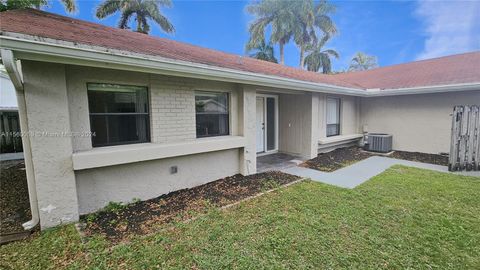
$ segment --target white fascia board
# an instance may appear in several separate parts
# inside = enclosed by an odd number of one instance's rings
[[[445,85],[441,85],[427,86],[406,88],[388,89],[382,89],[384,90],[376,89],[366,89],[366,97],[396,96],[401,95],[429,94],[436,93],[454,92],[469,91],[480,91],[480,82],[475,82],[473,83],[451,84]]]
[[[69,45],[64,44],[53,44],[53,43],[8,36],[2,35],[0,38],[2,48],[7,48],[15,51],[15,56],[20,59],[63,63],[135,71],[203,79],[232,82],[255,85],[294,90],[358,96],[364,95],[364,90],[292,79],[225,68],[146,55],[134,54],[111,50],[107,51],[101,51],[94,49]]]

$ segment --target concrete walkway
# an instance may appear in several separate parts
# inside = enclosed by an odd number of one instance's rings
[[[373,177],[383,172],[394,165],[401,165],[442,172],[448,172],[448,168],[446,166],[434,165],[425,163],[409,161],[377,156],[373,156],[349,166],[329,173],[302,167],[292,167],[282,170],[282,172],[298,176],[312,179],[312,180],[345,188],[353,188],[363,183]],[[480,177],[480,172],[459,172],[458,174]]]
[[[23,152],[18,152],[20,153],[4,153],[0,154],[0,161],[18,160],[23,159],[24,159]]]

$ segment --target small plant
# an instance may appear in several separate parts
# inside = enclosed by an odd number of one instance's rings
[[[269,178],[266,178],[262,183],[262,190],[265,191],[277,188],[281,185],[278,182],[273,179]]]
[[[103,209],[102,211],[105,212],[110,212],[117,213],[125,208],[127,206],[117,202],[109,202]]]
[[[136,204],[142,201],[141,200],[140,198],[139,198],[133,198],[131,204]]]
[[[86,219],[87,223],[91,223],[94,222],[97,217],[97,213],[91,213],[92,214],[88,214],[86,217]]]

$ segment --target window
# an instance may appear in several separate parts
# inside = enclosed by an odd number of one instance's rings
[[[204,137],[228,135],[229,133],[229,110],[228,93],[196,91],[195,95],[196,113],[196,130],[197,138]]]
[[[90,116],[90,121],[92,136],[92,144],[94,147],[148,142],[150,140],[149,135],[149,123],[148,100],[147,88],[145,87],[105,84],[98,84],[90,83],[87,85]]]
[[[327,137],[332,136],[340,135],[340,99],[338,98],[327,98],[327,108],[326,125],[327,123],[326,135]]]

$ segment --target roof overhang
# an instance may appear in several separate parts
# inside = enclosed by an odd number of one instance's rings
[[[21,60],[29,60],[98,67],[151,73],[194,78],[238,83],[293,90],[340,94],[360,96],[366,91],[359,89],[304,81],[237,70],[212,66],[208,65],[139,54],[130,53],[103,48],[82,46],[69,42],[54,40],[47,42],[43,39],[15,34],[15,36],[0,35],[0,47],[14,51],[15,57]]]
[[[122,51],[73,43],[69,42],[25,35],[16,33],[7,33],[3,32],[0,36],[0,48],[12,50],[17,59],[49,62],[123,70],[202,79],[222,81],[268,87],[281,89],[366,97],[405,95],[474,90],[480,90],[480,82],[464,84],[432,86],[382,90],[367,90],[356,88],[351,88],[328,84],[311,82],[243,71],[202,64]]]

